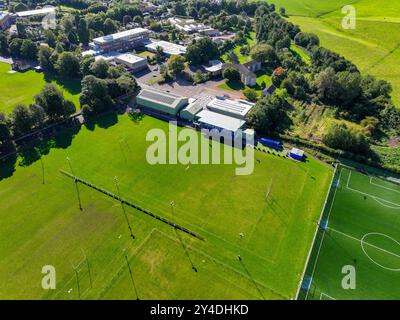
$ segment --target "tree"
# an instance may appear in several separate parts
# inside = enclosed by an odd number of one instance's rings
[[[27,19],[23,18],[18,18],[16,22],[16,27],[18,35],[21,38],[25,38],[28,36],[27,31],[27,27],[29,26],[29,22]]]
[[[9,47],[7,37],[5,33],[4,32],[0,32],[0,54],[8,54],[9,52]]]
[[[121,93],[121,95],[129,93],[135,91],[137,88],[137,84],[135,80],[132,76],[126,74],[121,76],[116,80],[116,81]]]
[[[49,29],[45,29],[47,30],[44,30],[44,39],[47,44],[52,48],[55,48],[57,41],[57,39],[53,31]]]
[[[274,71],[271,78],[272,83],[275,87],[279,88],[281,85],[286,76],[286,71],[281,67],[279,67],[274,70]]]
[[[103,30],[105,34],[112,34],[116,32],[117,32],[118,28],[116,22],[113,20],[109,18],[108,18],[104,21]]]
[[[336,101],[338,94],[339,90],[338,85],[336,80],[336,76],[335,72],[333,68],[327,68],[319,73],[316,78],[314,82],[314,86],[317,93],[319,99],[327,101],[331,100],[332,101]]]
[[[40,106],[44,109],[48,117],[52,120],[57,120],[64,117],[70,115],[69,110],[65,110],[65,100],[62,91],[56,86],[52,84],[46,84],[42,89],[40,93],[35,96],[35,103]]]
[[[310,49],[314,46],[319,46],[320,41],[319,40],[318,36],[312,33],[300,32],[295,36],[294,40],[296,45],[309,49]]]
[[[355,72],[344,71],[340,72],[336,75],[336,81],[338,85],[339,91],[338,100],[339,104],[346,106],[351,106],[355,100],[360,96],[361,92],[361,77],[359,73]]]
[[[133,21],[131,16],[127,15],[124,16],[122,21],[125,26]]]
[[[285,89],[289,95],[296,99],[301,100],[305,99],[307,91],[309,91],[309,85],[306,79],[302,73],[294,71],[293,71],[288,74],[288,75],[286,79],[282,81],[281,87]]]
[[[20,57],[21,52],[21,48],[23,41],[24,40],[19,38],[16,38],[12,39],[9,45],[9,47],[10,55],[13,57]]]
[[[237,55],[234,51],[229,51],[227,54],[227,60],[232,63],[234,64],[238,64],[239,63],[239,59]]]
[[[63,52],[59,55],[57,63],[57,69],[60,76],[67,78],[75,78],[79,77],[80,73],[80,65],[79,60],[77,56],[71,52]]]
[[[32,124],[33,128],[37,129],[42,127],[44,125],[46,118],[46,113],[43,107],[40,106],[36,104],[32,104],[29,106],[29,110],[31,115]]]
[[[360,132],[353,129],[349,129],[345,124],[341,123],[335,123],[330,126],[327,133],[323,137],[323,143],[332,148],[351,152],[357,154],[367,155],[369,152],[369,145],[367,140],[365,136]]]
[[[46,46],[40,46],[38,56],[38,58],[40,65],[44,71],[52,71],[54,70],[54,66],[52,61],[51,58],[53,51],[50,47]]]
[[[138,24],[141,25],[142,25],[143,21],[143,19],[140,15],[136,15],[135,17],[134,15],[133,22]]]
[[[254,102],[258,99],[258,95],[256,91],[254,89],[247,87],[243,90],[243,92],[244,96],[250,101]]]
[[[114,103],[109,93],[106,80],[97,78],[92,75],[88,75],[83,78],[82,83],[82,91],[79,99],[82,106],[87,105],[89,109],[87,111],[88,114],[98,114],[113,106]]]
[[[78,32],[79,41],[83,44],[86,45],[89,43],[90,34],[87,22],[85,19],[80,19],[79,23]]]
[[[37,59],[37,55],[38,51],[37,45],[30,39],[24,39],[21,45],[21,57],[26,59],[35,60]]]
[[[186,60],[191,64],[205,64],[209,62],[209,60],[216,59],[219,55],[219,51],[217,45],[208,37],[203,37],[193,42],[187,47],[186,56]]]
[[[170,74],[176,75],[183,71],[185,68],[185,60],[182,56],[178,55],[172,55],[168,61],[167,66],[168,64],[168,70],[172,73]]]
[[[6,118],[3,113],[0,113],[0,153],[5,153],[14,150],[15,146],[12,140],[12,138],[9,126],[7,122]]]
[[[102,59],[99,59],[99,60],[92,63],[90,67],[90,73],[96,77],[99,78],[103,79],[107,78],[108,74],[108,71],[110,66],[108,62]]]
[[[91,70],[90,72],[91,65],[95,62],[95,59],[93,57],[87,56],[88,57],[83,57],[80,62],[80,73],[81,73],[83,77],[90,74]]]
[[[281,95],[274,95],[265,97],[257,101],[254,107],[250,110],[246,116],[249,125],[254,128],[257,132],[264,133],[270,135],[275,133],[283,128],[286,124],[288,118],[286,112],[286,108],[287,102]]]
[[[33,122],[30,111],[29,110],[26,106],[19,104],[21,105],[17,105],[17,107],[13,109],[10,116],[11,126],[11,130],[14,138],[17,138],[21,136],[30,132],[33,126]]]
[[[228,67],[223,70],[223,78],[228,79],[226,80],[234,82],[236,81],[240,81],[241,78],[240,75],[239,71],[236,68],[232,67]]]
[[[400,134],[400,109],[393,106],[387,106],[380,112],[380,116],[381,122],[385,129],[392,130],[396,133],[394,134]]]
[[[156,49],[155,58],[157,62],[157,63],[161,63],[164,59],[164,52],[162,48],[163,47],[157,46]]]
[[[275,51],[272,46],[262,43],[254,46],[253,47],[250,51],[250,55],[253,59],[262,63],[266,65],[273,65],[275,64],[277,59]]]

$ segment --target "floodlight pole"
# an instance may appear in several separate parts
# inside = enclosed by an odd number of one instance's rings
[[[77,269],[74,268],[74,269],[76,276],[78,290],[78,294],[79,298],[81,297],[80,294],[80,289],[79,278],[78,274]]]
[[[79,204],[79,208],[82,212],[83,208],[82,207],[80,195],[78,186],[78,182],[76,178],[75,179],[75,174],[74,172],[71,164],[70,159],[68,156],[66,159],[67,160],[72,174],[73,174],[74,178],[75,185],[77,194],[77,196]]]
[[[86,261],[88,269],[88,270],[90,281],[91,289],[92,287],[92,278],[90,268],[89,262],[87,257],[86,256]]]
[[[244,233],[242,232],[240,232],[239,235],[239,253],[237,257],[237,258],[240,262],[242,259],[241,254],[241,250],[242,238],[244,237]]]
[[[132,239],[135,239],[135,235],[134,237],[131,226],[129,222],[129,220],[126,213],[121,196],[119,187],[118,182],[119,182],[117,177],[115,175],[114,180],[118,194],[118,195],[125,219],[129,229],[130,233]]]
[[[125,259],[127,264],[131,279],[134,289],[136,297],[136,300],[140,300],[138,296],[137,288],[136,287],[132,273],[128,258],[127,254],[125,254]]]

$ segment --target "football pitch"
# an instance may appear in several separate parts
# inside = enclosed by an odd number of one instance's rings
[[[168,123],[146,116],[140,122],[132,122],[127,115],[109,115],[98,120],[96,125],[69,130],[40,146],[41,158],[33,151],[27,152],[14,163],[2,163],[0,169],[0,298],[7,299],[293,299],[311,246],[315,229],[332,176],[332,168],[310,157],[306,162],[298,162],[273,154],[255,150],[255,171],[249,176],[235,176],[236,164],[216,165],[151,165],[146,160],[146,151],[151,143],[146,141],[147,131],[156,128],[168,132]],[[118,177],[118,185],[122,198],[192,231],[205,239],[200,240],[128,205],[121,207],[121,203],[113,198],[80,183],[78,187],[83,210],[79,210],[77,193],[73,180],[60,173],[60,168],[114,194],[118,194],[114,177]],[[44,290],[41,283],[43,277],[42,268],[47,265],[54,266],[56,273],[56,289]],[[124,212],[131,227],[134,239],[130,235]]]
[[[337,300],[346,299],[400,299],[400,287],[396,285],[400,280],[400,185],[386,179],[340,165],[336,170],[323,215],[319,223],[319,227],[298,298],[303,299]]]

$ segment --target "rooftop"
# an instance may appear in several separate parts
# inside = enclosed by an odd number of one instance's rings
[[[24,17],[38,15],[42,15],[51,13],[55,13],[55,8],[53,7],[48,7],[46,8],[38,9],[34,10],[30,10],[26,11],[16,12],[16,15],[19,17]]]
[[[145,58],[135,55],[131,53],[123,53],[125,54],[121,54],[116,57],[118,60],[132,64],[136,63],[137,62],[146,60]]]
[[[100,59],[111,62],[112,61],[121,53],[118,52],[109,52],[111,53],[107,53],[100,55],[95,56],[95,61],[102,60]]]
[[[290,152],[292,154],[299,156],[299,157],[303,157],[304,155],[304,151],[300,149],[296,148],[292,148]]]
[[[216,72],[222,69],[224,64],[221,61],[217,60],[211,60],[208,65],[204,67],[206,71],[211,72]]]
[[[242,100],[233,100],[227,99],[215,98],[206,106],[210,109],[216,112],[220,111],[225,112],[236,115],[240,117],[244,118],[245,116],[254,105],[254,103],[252,103]]]
[[[127,38],[127,37],[138,36],[145,34],[150,34],[151,32],[150,30],[143,28],[133,28],[135,29],[126,30],[121,32],[100,37],[93,39],[94,42],[102,44],[111,42],[117,40]]]
[[[156,51],[157,47],[161,47],[166,54],[171,55],[178,55],[185,54],[186,52],[186,47],[184,46],[169,42],[161,40],[162,41],[156,41],[150,40],[148,44],[145,45],[145,47],[151,50]]]
[[[186,97],[180,96],[167,92],[161,91],[154,89],[144,89],[138,94],[137,98],[145,99],[145,100],[154,102],[158,104],[163,105],[167,107],[173,107],[175,108],[182,100],[183,99],[187,99]]]
[[[214,112],[205,109],[201,111],[197,115],[200,119],[198,120],[199,122],[210,126],[219,128],[234,132],[235,132],[242,127],[245,123],[245,122],[246,121],[235,118]]]

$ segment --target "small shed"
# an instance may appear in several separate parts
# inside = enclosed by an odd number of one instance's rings
[[[290,157],[296,160],[301,161],[303,160],[304,156],[304,151],[300,149],[296,148],[292,148],[290,152]]]

